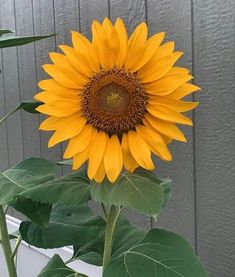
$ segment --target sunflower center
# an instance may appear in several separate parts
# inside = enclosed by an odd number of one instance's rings
[[[135,74],[124,69],[118,69],[116,67],[107,70],[103,69],[91,77],[84,90],[82,97],[82,108],[84,116],[88,119],[88,123],[100,130],[104,131],[109,134],[120,134],[134,128],[139,123],[140,123],[146,110],[147,96],[139,80]]]

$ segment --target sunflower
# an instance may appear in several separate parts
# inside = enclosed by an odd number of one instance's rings
[[[139,24],[129,38],[123,22],[119,17],[113,25],[109,19],[105,18],[103,22],[93,21],[92,26],[92,42],[78,32],[72,31],[72,47],[65,45],[58,46],[64,53],[49,53],[53,64],[47,64],[42,67],[52,78],[40,81],[38,85],[43,91],[34,97],[44,103],[36,109],[40,112],[49,116],[40,126],[41,130],[54,131],[47,146],[51,147],[65,140],[69,140],[63,158],[73,158],[73,170],[77,170],[83,163],[88,162],[88,177],[100,183],[106,175],[110,182],[115,182],[124,167],[128,171],[132,172],[139,166],[148,170],[154,170],[154,164],[151,156],[152,152],[163,160],[170,161],[172,157],[167,145],[173,140],[186,141],[185,136],[175,124],[192,125],[192,120],[181,113],[191,110],[197,106],[198,102],[185,102],[180,99],[200,89],[198,87],[188,82],[193,78],[187,69],[173,66],[184,52],[174,51],[174,42],[169,42],[162,44],[165,34],[164,32],[158,33],[148,38],[148,29],[145,23]]]

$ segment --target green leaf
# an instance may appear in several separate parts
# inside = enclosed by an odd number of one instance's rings
[[[51,203],[63,204],[74,205],[85,203],[90,200],[90,181],[87,176],[85,170],[80,170],[79,172],[73,173],[47,182],[32,188],[26,191],[21,195],[23,195],[36,201],[41,201]]]
[[[23,45],[37,41],[43,39],[52,37],[56,35],[57,34],[50,34],[52,35],[36,36],[22,36],[22,37],[10,35],[0,37],[0,48],[5,48],[10,47]]]
[[[100,217],[94,216],[89,208],[85,205],[81,205],[78,207],[66,206],[62,205],[56,207],[52,210],[50,219],[49,224],[47,228],[43,228],[31,222],[27,221],[21,223],[20,228],[20,232],[23,239],[28,243],[34,246],[42,248],[57,248],[70,245],[83,245],[88,243],[95,239],[93,238],[99,239],[99,236],[103,236],[105,229],[105,221]]]
[[[161,179],[153,172],[155,171],[149,171],[142,168],[139,168],[135,170],[135,173],[137,173],[142,176],[147,178],[153,181],[154,183],[159,184],[160,187],[162,188],[164,197],[164,205],[162,206],[165,206],[169,200],[171,196],[171,188],[172,180],[170,179]]]
[[[200,261],[189,244],[185,239],[174,233],[158,229],[152,229],[140,243],[132,247],[122,255],[110,262],[104,271],[104,277],[141,277],[145,276],[158,277],[158,276],[165,277],[206,277],[208,276]]]
[[[26,101],[22,101],[20,105],[15,108],[3,117],[0,120],[0,124],[2,124],[9,116],[13,114],[17,111],[21,109],[22,109],[30,113],[36,113],[34,114],[40,113],[35,109],[39,106],[43,104],[42,102],[34,100],[24,100]]]
[[[57,167],[54,163],[43,159],[37,158],[31,158],[25,160],[22,162],[0,174],[0,205],[7,204],[15,200],[15,197],[21,195],[24,191],[28,189],[55,178]]]
[[[13,207],[18,211],[25,215],[35,223],[43,227],[47,227],[49,222],[52,206],[51,204],[45,203],[36,202],[28,198],[23,197],[21,196],[17,196],[9,205]]]
[[[101,185],[99,184],[93,183],[91,189],[91,195],[94,200],[107,204],[112,204],[118,206],[118,205],[127,207],[132,208],[143,214],[151,216],[157,216],[161,211],[163,207],[164,201],[163,191],[159,184],[153,182],[149,177],[143,176],[138,171],[133,173],[126,173],[121,175],[115,184],[111,184],[106,178]]]
[[[0,29],[0,36],[4,35],[5,34],[14,33],[10,30],[2,29]]]
[[[132,246],[136,244],[144,238],[145,232],[141,230],[130,224],[128,220],[123,217],[119,217],[117,222],[114,240],[113,244],[112,255],[113,258],[118,256],[125,252]],[[94,238],[91,242],[80,247],[74,245],[74,254],[73,258],[77,258],[85,262],[96,265],[101,266],[103,258],[104,240],[104,236],[105,235],[101,234],[99,239]]]
[[[63,261],[59,256],[60,255],[54,255],[50,261],[46,266],[41,272],[38,276],[39,277],[88,277],[88,276],[78,273],[71,269],[72,268],[67,267]]]
[[[69,160],[63,160],[56,163],[59,165],[66,165],[71,166],[72,164],[72,159],[67,159]]]

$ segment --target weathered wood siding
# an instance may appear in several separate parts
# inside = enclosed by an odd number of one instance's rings
[[[206,266],[211,277],[235,277],[235,179],[234,156],[235,90],[235,0],[227,0],[113,0],[0,0],[0,28],[14,29],[20,35],[59,33],[56,37],[18,48],[7,49],[0,52],[0,67],[2,71],[0,78],[0,117],[16,106],[22,99],[31,99],[37,90],[36,83],[45,76],[40,65],[49,61],[47,53],[56,49],[58,44],[65,43],[70,44],[70,30],[79,30],[89,37],[91,36],[90,25],[93,19],[101,20],[108,15],[113,21],[118,16],[122,17],[131,32],[140,21],[146,21],[149,26],[150,34],[161,31],[167,31],[167,40],[175,40],[177,49],[186,51],[181,64],[190,68],[195,77],[195,81],[203,90],[190,98],[200,101],[200,107],[190,115],[194,118],[194,128],[184,128],[189,142],[187,144],[173,143],[171,147],[174,154],[174,161],[169,164],[158,161],[159,175],[173,178],[173,196],[166,210],[156,223],[128,210],[128,216],[136,223],[143,227],[160,226],[180,233],[190,240]],[[0,169],[3,170],[27,157],[36,156],[54,160],[60,160],[64,145],[58,146],[51,149],[47,149],[48,134],[39,132],[38,127],[41,117],[18,111],[0,128]],[[67,172],[66,167],[62,171]]]

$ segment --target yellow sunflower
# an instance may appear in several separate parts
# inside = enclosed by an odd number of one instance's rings
[[[69,141],[63,158],[73,158],[73,170],[78,169],[84,162],[88,161],[88,177],[100,183],[106,175],[110,182],[115,182],[124,166],[126,170],[132,172],[139,166],[148,170],[154,169],[154,164],[151,157],[152,152],[163,160],[170,161],[172,157],[167,145],[173,140],[186,141],[185,136],[175,124],[192,125],[192,121],[180,112],[190,111],[197,106],[198,102],[185,102],[180,99],[196,91],[200,88],[188,82],[193,78],[187,69],[173,66],[184,52],[174,51],[174,42],[162,43],[165,35],[163,31],[148,38],[148,29],[145,23],[139,24],[129,38],[123,21],[118,17],[114,25],[109,19],[105,18],[103,22],[93,21],[92,26],[92,42],[78,32],[72,31],[72,47],[65,45],[59,46],[64,54],[54,53],[49,54],[53,64],[47,64],[42,67],[52,78],[40,81],[38,85],[43,91],[37,94],[35,98],[43,102],[36,110],[49,116],[40,126],[40,130],[55,131],[49,141],[49,148],[65,140]]]

